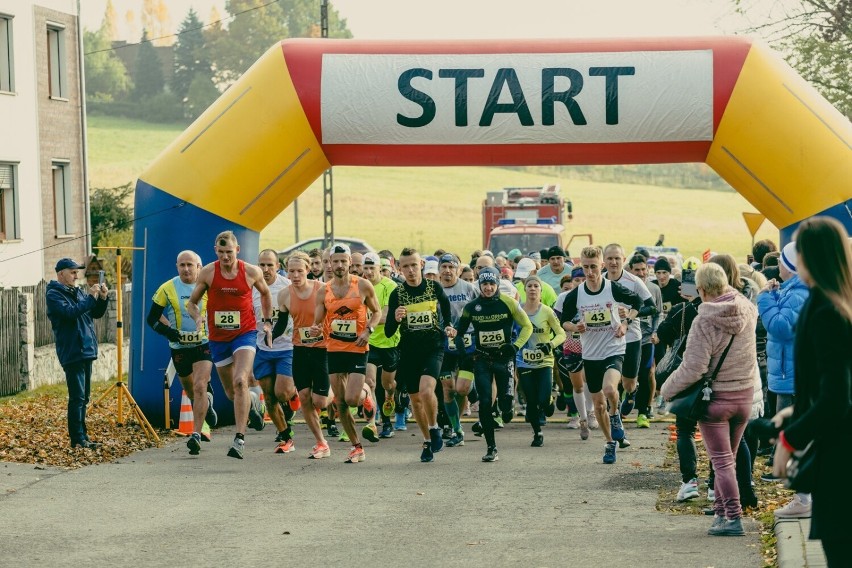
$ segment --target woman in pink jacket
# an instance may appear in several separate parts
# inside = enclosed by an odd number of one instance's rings
[[[745,535],[741,520],[742,512],[735,472],[735,453],[751,413],[755,379],[758,375],[757,368],[755,330],[757,319],[757,310],[753,304],[729,285],[725,271],[716,264],[709,263],[701,266],[696,273],[696,286],[702,301],[692,325],[682,363],[661,388],[661,394],[666,400],[670,400],[689,386],[712,374],[729,344],[730,348],[711,387],[713,392],[706,416],[698,422],[704,442],[716,473],[715,484],[714,519],[708,534],[716,536],[736,536]]]

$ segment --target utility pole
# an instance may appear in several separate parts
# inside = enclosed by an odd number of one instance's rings
[[[323,246],[326,248],[332,245],[334,241],[333,197],[333,182],[332,169],[330,168],[323,173],[323,196],[324,218],[324,229]],[[320,0],[320,18],[321,38],[329,38],[328,4],[328,0]]]

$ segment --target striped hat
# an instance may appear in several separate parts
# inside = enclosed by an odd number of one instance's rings
[[[797,269],[796,265],[797,259],[797,254],[795,242],[791,242],[783,247],[780,257],[780,263],[789,271],[793,273],[797,273]]]

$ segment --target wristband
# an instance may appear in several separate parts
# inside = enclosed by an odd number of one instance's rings
[[[789,443],[786,438],[784,431],[783,430],[779,432],[779,440],[785,449],[792,453],[796,451]]]
[[[262,323],[273,323],[273,320],[270,318],[262,318]]]

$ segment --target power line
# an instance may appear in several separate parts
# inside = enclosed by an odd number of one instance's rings
[[[180,203],[148,214],[143,216],[137,217],[124,222],[115,223],[103,229],[95,231],[85,234],[50,245],[14,256],[0,259],[0,263],[6,262],[33,254],[39,253],[54,247],[64,245],[71,242],[85,238],[90,235],[96,235],[112,229],[121,229],[131,225],[136,221],[164,213],[171,210],[180,208],[186,205],[187,201],[181,201]]]
[[[235,19],[236,17],[249,12],[267,7],[272,4],[279,2],[281,0],[271,0],[270,2],[238,12],[228,17],[193,28],[188,29],[177,33],[147,39],[132,43],[127,43],[122,45],[104,49],[91,51],[83,54],[86,56],[103,52],[114,51],[120,49],[152,42],[160,40],[179,36],[183,34],[202,29],[220,23]]]

